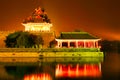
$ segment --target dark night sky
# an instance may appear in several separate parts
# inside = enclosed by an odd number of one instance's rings
[[[57,33],[63,31],[73,31],[76,29],[78,29],[89,32],[90,33],[100,37],[104,39],[116,40],[120,40],[120,1],[118,0],[0,0],[0,30],[23,30],[24,28],[21,24],[23,20],[24,19],[29,16],[30,16],[34,9],[40,6],[45,8],[47,13],[53,24],[53,28]]]

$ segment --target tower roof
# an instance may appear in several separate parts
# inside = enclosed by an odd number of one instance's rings
[[[32,15],[28,17],[25,19],[24,19],[23,23],[42,23],[46,22],[47,23],[51,23],[50,19],[49,19],[47,14],[43,8],[37,7],[39,8],[37,8],[33,11]]]

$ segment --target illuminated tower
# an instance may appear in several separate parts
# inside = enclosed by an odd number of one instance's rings
[[[43,8],[37,7],[39,8],[37,8],[33,11],[32,15],[27,18],[23,21],[22,25],[24,25],[25,29],[25,31],[27,31],[35,35],[40,36],[43,38],[44,42],[43,48],[47,48],[49,46],[49,42],[53,40],[54,38],[54,32],[52,31],[51,30],[52,25],[50,20],[47,15],[47,14]]]
[[[30,16],[26,19],[23,21],[22,25],[26,26],[25,27],[25,31],[36,31],[45,32],[49,32],[51,27],[52,27],[51,21],[50,20],[47,15],[47,14],[44,9],[43,9],[39,7],[40,8],[35,9],[31,16]]]

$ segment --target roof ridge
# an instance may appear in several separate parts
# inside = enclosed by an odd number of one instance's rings
[[[84,33],[89,34],[88,32],[61,32],[61,34],[69,34],[73,33],[71,34],[79,33],[79,34],[83,33],[86,34]]]

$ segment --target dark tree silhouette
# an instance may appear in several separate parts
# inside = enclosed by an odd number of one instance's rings
[[[42,47],[44,43],[43,37],[42,39],[41,35],[34,35],[32,34],[30,35],[34,41],[34,44],[35,48],[40,48],[40,44]]]
[[[53,40],[49,43],[50,48],[54,48],[56,46],[57,42],[55,39]]]
[[[16,43],[17,43],[16,39],[20,36],[21,32],[21,31],[13,33],[12,33],[7,36],[5,41],[4,42],[6,43],[6,47],[9,47],[7,48],[12,47],[16,47]]]
[[[29,32],[25,32],[19,31],[21,32],[16,32],[8,35],[6,38],[5,43],[6,43],[6,47],[13,48],[15,47],[20,48],[30,48],[36,46],[36,44],[39,49],[40,45],[43,45],[44,42],[41,36],[39,35],[30,34]],[[35,48],[36,48],[37,47],[35,47]]]
[[[33,39],[28,32],[25,32],[21,33],[21,34],[17,39],[17,46],[21,48],[29,48],[33,46],[34,44],[34,40]]]

